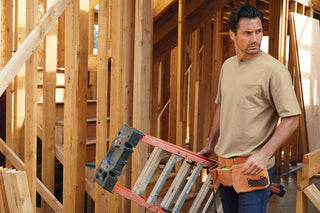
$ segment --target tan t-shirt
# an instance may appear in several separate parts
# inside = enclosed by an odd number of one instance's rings
[[[292,82],[290,74],[283,64],[268,54],[261,51],[257,56],[248,61],[242,62],[238,62],[236,56],[229,58],[223,65],[221,71],[218,91],[215,103],[221,105],[220,120],[220,136],[215,149],[216,154],[221,157],[226,158],[245,156],[250,156],[259,150],[272,136],[276,128],[279,117],[286,117],[301,114],[300,108],[292,86]],[[274,165],[274,158],[270,158],[267,167],[269,168]]]

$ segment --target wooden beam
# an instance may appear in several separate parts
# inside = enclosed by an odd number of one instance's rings
[[[97,120],[96,135],[97,139],[96,146],[96,169],[102,160],[105,156],[107,152],[107,143],[108,133],[107,129],[108,125],[108,110],[109,102],[108,95],[109,83],[108,72],[109,74],[108,65],[108,49],[109,40],[108,42],[109,12],[109,0],[100,0],[99,3],[99,35],[98,44],[97,67]],[[95,183],[95,213],[107,213],[107,195],[106,190],[102,188],[99,184]]]
[[[25,126],[24,153],[25,169],[28,180],[29,189],[32,202],[33,212],[36,212],[36,193],[37,161],[37,102],[37,50],[31,56],[26,63],[26,82],[25,111],[26,109]],[[28,34],[32,31],[36,24],[38,19],[38,0],[28,0],[26,6],[27,15],[26,26],[26,33]]]
[[[195,10],[194,6],[193,9],[187,17],[186,15],[186,23],[187,23],[185,31],[186,35],[188,35],[196,29],[207,20],[210,16],[214,14],[225,5],[228,1],[228,0],[215,1],[207,0],[206,0],[197,8]],[[154,55],[154,61],[158,61],[159,60],[170,50],[177,45],[177,40],[178,30],[177,23],[173,29],[169,32],[158,39],[158,42],[153,41],[154,47],[153,53]],[[190,1],[193,2],[195,1]]]
[[[5,65],[11,57],[12,53],[12,40],[13,36],[12,31],[12,22],[13,18],[12,1],[7,0],[5,1],[1,1],[0,22],[1,27],[0,36],[1,40],[0,47],[1,48],[0,53],[0,72]],[[13,128],[12,124],[13,120],[12,121],[13,116],[12,111],[12,84],[10,84],[6,92],[6,138],[8,145],[12,146],[12,140]],[[10,168],[10,163],[6,162],[7,167]]]
[[[12,95],[13,88],[13,84],[11,83],[10,82],[6,91],[6,141],[9,147],[12,147],[13,139],[13,93]],[[7,50],[6,64],[12,56],[13,44],[13,0],[8,0],[7,3],[7,12],[6,16],[7,20],[7,31],[6,29],[7,35],[7,41],[6,44]],[[11,164],[6,159],[6,166],[11,169]]]
[[[37,177],[37,184],[36,182],[37,191],[46,201],[54,211],[58,213],[62,213],[62,205],[55,197],[45,186]],[[24,164],[23,162],[7,144],[0,138],[0,150],[4,156],[8,159],[15,168],[19,170],[24,170]]]
[[[0,75],[0,79],[1,83],[0,88],[0,95],[2,95],[5,90],[19,71],[19,70],[24,64],[31,55],[41,41],[64,10],[71,0],[56,0],[54,3],[45,15],[40,21],[40,22],[24,41],[20,48],[16,51],[15,55],[9,61],[3,69]]]
[[[86,138],[86,134],[87,122],[86,118],[87,102],[86,95],[88,84],[87,85],[88,73],[88,22],[89,2],[86,0],[72,0],[65,12],[66,19],[65,20],[66,31],[65,44],[65,96],[64,119],[64,156],[63,178],[64,182],[63,187],[63,211],[72,213],[84,211],[85,195],[85,172]]]
[[[222,29],[222,10],[220,10],[216,13],[214,21],[214,47],[213,45],[214,53],[214,88],[213,90],[214,94],[213,98],[215,99],[217,95],[219,81],[220,75],[220,71],[222,64],[222,49],[223,51],[222,44],[222,37],[219,33]],[[213,111],[215,112],[217,108],[217,106],[218,105],[214,104],[214,109]]]
[[[166,9],[170,7],[178,1],[176,0],[154,0],[153,3],[153,19],[155,20],[166,11]]]
[[[135,11],[135,39],[134,52],[134,73],[133,96],[133,127],[143,132],[148,133],[149,131],[150,107],[150,87],[152,67],[152,31],[153,20],[152,11],[152,1],[148,0],[136,0]],[[132,163],[132,167],[135,168],[132,173],[132,184],[133,186],[143,168],[144,164],[147,160],[147,156],[148,148],[147,144],[139,144],[133,154]],[[144,211],[144,208],[136,204],[132,204],[131,212],[136,213]]]
[[[318,210],[319,212],[320,210],[320,192],[318,188],[313,184],[310,185],[303,190],[303,191],[309,199],[314,205]]]
[[[13,144],[12,148],[17,154],[20,158],[24,158],[24,141],[25,137],[24,132],[25,124],[24,126],[25,116],[25,91],[26,87],[25,80],[26,73],[25,72],[25,65],[26,59],[20,68],[19,66],[20,70],[15,78],[14,89],[14,100],[13,113],[14,117],[13,136]],[[22,45],[22,43],[26,37],[26,0],[16,2],[16,17],[15,21],[16,31],[16,35],[19,38],[16,40],[16,44],[19,49]],[[4,68],[0,74],[0,79],[2,74],[5,74],[5,70],[11,60],[10,60]]]
[[[184,74],[186,69],[185,66],[185,18],[186,0],[179,0],[178,3],[179,7],[178,8],[178,44],[177,71],[177,104],[176,135],[176,145],[183,147],[184,141],[186,136],[186,132],[184,130],[186,126],[186,124],[184,120],[184,116],[183,114],[185,105],[184,104]]]
[[[169,126],[169,132],[168,141],[175,144],[176,140],[176,126],[177,98],[177,67],[178,69],[177,60],[177,48],[175,48],[171,51],[170,56],[171,65],[170,68],[170,94],[169,113],[169,123],[168,128]]]
[[[43,126],[42,149],[42,162],[41,175],[42,181],[52,193],[54,193],[55,179],[55,133],[56,111],[56,81],[57,59],[57,43],[58,23],[56,22],[49,31],[47,36],[45,40],[45,66],[43,72]],[[47,212],[51,210],[42,198],[42,203],[41,208],[43,212]],[[47,0],[47,5],[49,6],[53,4],[54,0]]]

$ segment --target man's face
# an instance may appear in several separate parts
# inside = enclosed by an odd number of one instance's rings
[[[237,30],[237,34],[236,34],[230,30],[230,36],[231,38],[234,42],[237,55],[241,55],[243,59],[243,57],[249,57],[258,54],[260,50],[261,40],[262,42],[263,32],[261,20],[258,17],[254,18],[243,18],[245,17],[239,19],[239,27]]]

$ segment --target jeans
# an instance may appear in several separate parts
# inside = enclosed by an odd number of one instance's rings
[[[242,193],[236,193],[233,187],[223,186],[221,183],[220,188],[220,192],[223,209],[224,213],[264,213],[266,212],[269,195],[270,191],[270,187],[272,180],[274,167],[270,168],[268,171],[270,179],[270,184],[268,188]]]

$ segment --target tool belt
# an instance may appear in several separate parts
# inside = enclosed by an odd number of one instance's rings
[[[233,186],[237,193],[243,192],[247,192],[255,190],[263,189],[268,187],[270,183],[268,172],[266,168],[263,171],[256,175],[250,176],[252,175],[245,175],[241,173],[241,169],[248,158],[246,157],[242,157],[232,158],[228,159],[219,157],[218,163],[218,167],[213,167],[209,169],[213,182],[213,187],[217,190],[222,183],[225,186]]]

